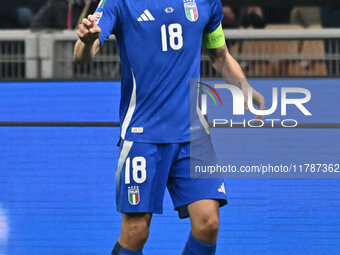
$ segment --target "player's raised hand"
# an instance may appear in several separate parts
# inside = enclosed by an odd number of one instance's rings
[[[78,34],[80,40],[85,44],[90,45],[94,43],[96,39],[98,39],[100,35],[101,31],[100,27],[97,24],[93,15],[89,15],[88,17],[83,19],[81,23],[80,24],[79,23],[77,35]]]

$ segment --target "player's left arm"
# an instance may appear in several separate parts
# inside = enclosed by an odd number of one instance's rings
[[[210,33],[203,35],[203,44],[207,51],[211,62],[214,68],[222,77],[226,81],[231,84],[236,85],[241,88],[244,94],[245,105],[245,109],[248,109],[248,89],[250,88],[252,91],[253,102],[262,110],[266,109],[265,108],[265,102],[264,98],[261,94],[251,87],[239,64],[230,54],[226,45],[224,35],[221,24],[216,30]],[[263,116],[258,116],[255,118],[263,118]]]

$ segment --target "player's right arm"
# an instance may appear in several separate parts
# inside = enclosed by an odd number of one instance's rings
[[[96,55],[100,48],[100,42],[99,37],[101,33],[101,28],[96,24],[95,19],[93,15],[89,15],[88,18],[84,18],[81,23],[78,27],[78,31],[77,32],[79,39],[76,43],[74,49],[74,58],[77,62],[85,64],[90,62],[95,55]]]
[[[74,50],[74,57],[77,62],[84,63],[89,63],[99,50],[109,38],[110,35],[115,32],[116,22],[117,24],[118,17],[117,13],[119,1],[117,0],[101,0],[94,14],[89,16],[82,21],[78,28],[78,33],[79,39],[76,44]]]

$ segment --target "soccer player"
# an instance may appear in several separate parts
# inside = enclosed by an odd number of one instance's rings
[[[214,68],[226,79],[240,86],[245,95],[250,87],[239,65],[229,53],[225,43],[225,38],[221,27],[222,9],[220,0],[186,0],[182,1],[164,0],[102,0],[94,14],[87,17],[79,26],[78,33],[79,39],[75,44],[74,57],[78,62],[89,63],[112,33],[116,36],[121,59],[122,71],[120,112],[121,130],[120,155],[116,175],[116,198],[117,210],[123,214],[121,233],[120,237],[112,251],[112,255],[140,255],[149,234],[149,227],[153,213],[162,213],[163,197],[167,186],[180,218],[190,217],[192,229],[183,251],[183,255],[206,255],[215,254],[217,235],[219,227],[219,207],[226,204],[226,197],[223,179],[208,179],[190,178],[189,150],[190,140],[189,99],[191,78],[199,78],[201,49],[202,44],[207,50]],[[253,90],[253,100],[260,109],[264,109],[264,100],[261,94]],[[209,131],[202,121],[201,130]]]

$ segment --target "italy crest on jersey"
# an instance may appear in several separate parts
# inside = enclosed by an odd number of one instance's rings
[[[131,186],[133,187],[128,187],[128,199],[130,204],[133,205],[137,205],[140,201],[139,187],[137,186]]]
[[[198,12],[197,5],[195,1],[196,0],[185,0],[183,1],[184,5],[185,13],[188,20],[193,22],[197,20],[198,18]]]

